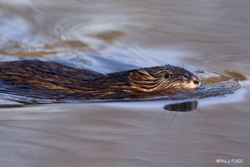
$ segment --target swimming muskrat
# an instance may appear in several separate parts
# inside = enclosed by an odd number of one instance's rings
[[[189,91],[200,87],[200,82],[197,76],[183,68],[176,66],[169,65],[138,69],[107,74],[103,74],[83,69],[78,69],[54,62],[45,62],[37,60],[20,60],[22,61],[4,62],[0,62],[0,77],[5,84],[17,86],[25,92],[31,92],[24,89],[37,89],[42,90],[45,92],[58,92],[52,94],[59,98],[70,99],[74,98],[77,99],[81,98],[90,99],[111,99],[132,98],[151,97],[176,94],[180,92]]]

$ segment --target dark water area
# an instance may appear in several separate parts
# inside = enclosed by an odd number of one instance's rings
[[[117,100],[83,100],[61,101],[29,96],[23,92],[19,94],[11,94],[12,88],[0,83],[0,167],[44,167],[51,166],[55,167],[82,166],[134,166],[139,167],[192,166],[250,166],[250,160],[250,109],[249,101],[250,87],[250,2],[246,0],[234,1],[230,0],[226,1],[162,1],[158,0],[118,1],[109,0],[101,1],[74,0],[70,1],[46,0],[31,1],[27,0],[0,0],[0,62],[28,59],[50,60],[77,68],[83,68],[99,72],[103,74],[139,68],[157,66],[168,64],[182,66],[194,73],[198,74],[204,85],[195,92],[173,97],[159,97],[151,99]]]

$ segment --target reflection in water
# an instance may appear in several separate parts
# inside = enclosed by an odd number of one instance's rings
[[[187,112],[197,109],[198,102],[196,100],[194,101],[188,101],[180,103],[170,104],[167,105],[163,108],[170,111],[186,112]]]

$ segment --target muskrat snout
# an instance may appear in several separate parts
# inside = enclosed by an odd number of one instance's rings
[[[193,76],[193,83],[195,84],[199,84],[200,82],[199,78],[195,76],[194,78]]]
[[[193,86],[191,87],[195,88],[199,88],[200,86],[200,81],[198,77],[194,75],[193,77],[192,75],[192,80],[191,81]]]
[[[185,82],[181,85],[185,88],[188,89],[196,89],[200,87],[200,81],[198,77],[194,75],[193,75],[188,79],[189,80]]]

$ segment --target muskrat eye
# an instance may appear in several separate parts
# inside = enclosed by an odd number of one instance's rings
[[[171,77],[170,76],[167,72],[164,77],[167,78]]]

